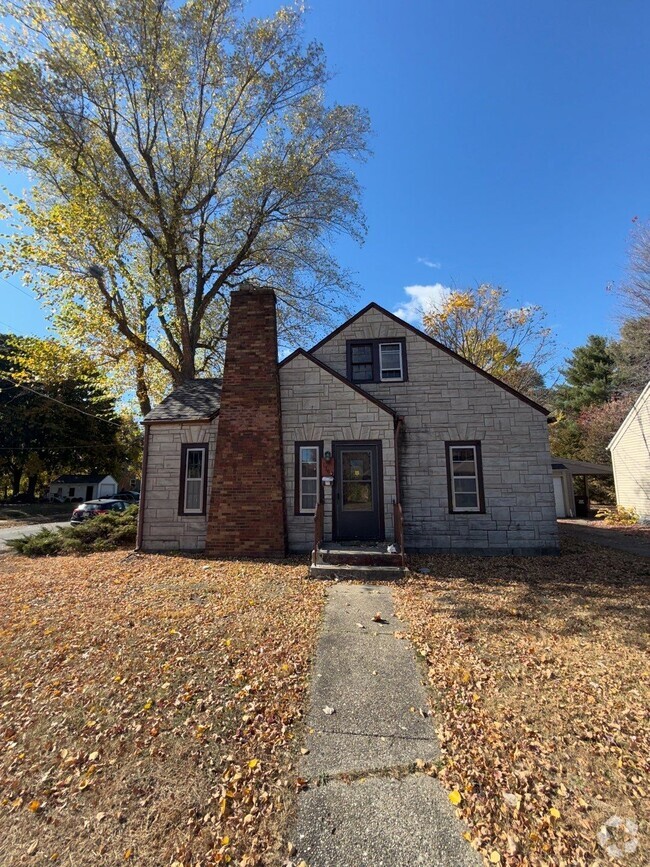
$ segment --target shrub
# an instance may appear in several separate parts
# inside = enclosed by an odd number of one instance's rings
[[[602,518],[606,524],[613,526],[631,526],[637,524],[639,520],[639,515],[633,507],[624,507],[620,505],[613,509],[601,509],[596,514],[596,518]]]
[[[19,553],[29,557],[50,556],[65,554],[81,554],[111,550],[134,545],[136,540],[138,506],[130,506],[124,513],[112,512],[98,515],[77,526],[55,530],[42,529],[34,535],[6,541],[7,545]]]

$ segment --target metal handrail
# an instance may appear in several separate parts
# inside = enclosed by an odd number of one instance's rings
[[[404,535],[404,525],[403,512],[401,504],[395,501],[393,505],[394,513],[394,528],[395,540],[399,547],[401,559],[401,565],[405,566]]]
[[[312,557],[312,561],[315,566],[317,558],[317,553],[324,539],[324,506],[322,500],[317,503],[314,519],[314,547]]]

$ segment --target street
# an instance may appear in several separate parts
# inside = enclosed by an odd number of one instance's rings
[[[35,534],[42,528],[52,529],[70,526],[67,520],[62,522],[50,522],[31,524],[27,524],[5,528],[0,527],[0,553],[7,551],[11,549],[4,543],[8,540],[22,537],[22,536]]]

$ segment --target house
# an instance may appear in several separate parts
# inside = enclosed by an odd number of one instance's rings
[[[635,509],[640,517],[640,522],[650,522],[650,381],[639,396],[608,446],[612,459],[617,505]]]
[[[50,496],[56,496],[71,500],[80,499],[85,501],[102,497],[110,497],[118,491],[117,481],[110,475],[100,474],[90,474],[86,475],[76,474],[60,475],[50,484],[48,492]]]
[[[204,379],[184,383],[146,416],[143,475],[138,546],[145,550],[200,550],[212,556],[282,556],[287,552],[308,552],[320,544],[355,542],[382,547],[396,540],[405,550],[486,553],[555,553],[558,546],[553,480],[547,425],[548,411],[376,304],[371,303],[309,350],[299,349],[278,363],[274,293],[245,285],[232,294],[223,381]]]

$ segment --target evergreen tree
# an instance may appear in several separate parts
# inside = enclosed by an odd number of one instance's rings
[[[576,415],[586,407],[606,403],[615,393],[615,369],[616,363],[608,339],[599,335],[589,335],[586,345],[575,348],[565,367],[561,372],[566,382],[557,389],[555,403],[560,410],[569,415]]]

